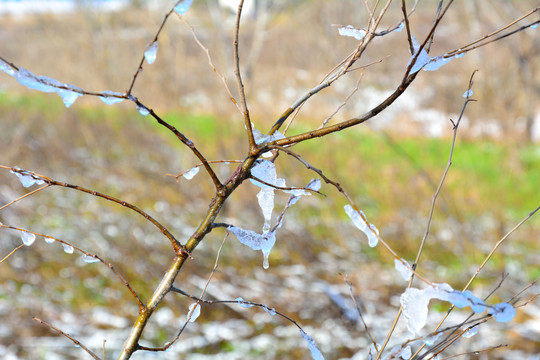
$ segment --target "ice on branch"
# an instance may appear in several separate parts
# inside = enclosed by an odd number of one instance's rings
[[[189,307],[189,313],[188,311],[187,317],[189,322],[195,322],[195,320],[199,317],[201,308],[200,304],[196,303],[192,303]]]
[[[394,31],[397,32],[401,32],[404,28],[405,27],[405,23],[402,21]]]
[[[123,101],[125,99],[117,97],[118,96],[124,96],[124,94],[116,92],[108,91],[104,91],[100,93],[100,100],[104,102],[104,103],[108,105],[112,105]]]
[[[144,105],[140,106],[141,105],[136,104],[137,109],[139,113],[143,116],[147,116],[150,112]]]
[[[158,45],[157,41],[154,41],[146,47],[146,49],[144,53],[144,56],[148,64],[153,64],[156,59],[158,47]]]
[[[50,237],[44,237],[44,240],[47,244],[51,244],[55,242],[55,239],[54,239]]]
[[[407,345],[406,347],[402,348],[402,346],[400,345],[396,345],[391,349],[390,353],[382,358],[382,360],[397,359],[401,358],[402,359],[410,359],[410,358],[412,354],[411,347]]]
[[[453,290],[450,285],[443,283],[441,284],[435,284],[422,290],[414,288],[408,288],[401,296],[400,300],[403,307],[403,313],[407,321],[407,326],[410,332],[416,336],[425,324],[428,312],[428,306],[431,299],[437,299],[449,302],[459,308],[470,307],[474,313],[482,313],[489,307],[489,313],[495,317],[496,321],[505,322],[512,320],[516,313],[514,308],[510,304],[502,303],[492,306],[485,305],[484,301],[475,296],[468,290],[465,291]]]
[[[324,360],[324,356],[323,355],[317,346],[315,342],[311,336],[310,336],[301,329],[300,330],[301,335],[306,341],[309,349],[314,360]]]
[[[362,211],[358,211],[354,209],[351,205],[347,204],[344,208],[346,213],[351,219],[354,225],[359,229],[364,232],[364,233],[368,238],[368,242],[370,247],[375,247],[378,243],[378,236],[379,232],[375,225],[371,224],[368,225],[367,219],[365,215]]]
[[[531,29],[535,29],[538,28],[538,23],[534,23],[536,24],[532,24],[530,27]]]
[[[197,165],[196,167],[191,168],[190,170],[182,175],[185,179],[189,180],[193,179],[194,176],[197,175],[200,169]]]
[[[286,138],[283,134],[278,131],[277,131],[272,135],[267,135],[263,134],[258,130],[254,128],[252,129],[255,142],[258,145],[260,145],[272,142],[278,140]],[[272,156],[272,153],[269,151],[262,154],[263,157],[267,158]]]
[[[83,95],[83,90],[73,85],[68,84],[64,84],[54,79],[43,76],[36,76],[31,72],[23,68],[19,68],[19,70],[12,75],[16,78],[19,83],[29,88],[48,93],[55,92],[62,98],[66,107],[70,107],[78,97]]]
[[[270,308],[266,305],[265,305],[261,307],[263,308],[262,309],[266,312],[272,316],[275,316],[276,315],[276,311],[275,308]]]
[[[81,260],[86,263],[92,263],[99,262],[99,259],[91,255],[84,254],[81,256]]]
[[[469,98],[473,95],[473,91],[474,90],[471,89],[467,90],[467,91],[463,93],[462,97],[465,98]]]
[[[239,297],[234,300],[238,302],[237,303],[238,305],[244,308],[250,308],[254,306],[253,304],[248,304],[244,303],[245,300],[241,297]]]
[[[7,74],[11,76],[15,76],[16,71],[15,70],[13,67],[6,62],[0,59],[0,70],[6,72]]]
[[[15,170],[19,170],[20,171],[16,171],[10,170],[10,174],[11,172],[17,176],[24,187],[29,187],[35,184],[40,185],[44,184],[45,182],[43,179],[37,176],[33,175],[27,171],[26,170],[22,170],[18,167],[14,167]]]
[[[475,326],[469,329],[463,333],[462,337],[467,338],[468,338],[472,337],[478,333],[479,327],[478,325]]]
[[[343,36],[353,37],[357,39],[358,40],[362,40],[366,34],[366,31],[362,29],[357,29],[352,26],[353,25],[347,25],[349,26],[339,28],[338,30],[340,35]]]
[[[36,238],[35,234],[24,231],[21,231],[21,239],[24,245],[27,246],[31,246],[34,242]]]
[[[435,343],[442,334],[442,332],[441,332],[436,333],[436,334],[425,337],[423,341],[425,345],[430,346],[434,345]]]
[[[239,227],[229,226],[228,230],[236,236],[241,243],[248,246],[254,250],[261,250],[264,257],[263,266],[266,270],[269,266],[269,254],[271,250],[274,245],[276,240],[274,231],[266,233],[260,234],[253,231],[244,229]]]
[[[72,246],[68,244],[62,243],[64,252],[68,254],[72,254],[74,251],[74,250],[73,246]]]
[[[286,190],[283,192],[289,193],[293,196],[289,197],[288,206],[290,206],[294,204],[299,200],[301,196],[308,195],[306,196],[311,196],[310,192],[303,189],[296,189],[292,190]],[[315,191],[319,191],[321,187],[321,180],[319,179],[313,179],[306,185],[306,189],[314,190]]]
[[[174,11],[180,15],[184,15],[189,9],[191,6],[193,2],[193,0],[185,0],[181,1],[175,6]]]
[[[447,54],[431,58],[427,52],[423,47],[419,54],[420,46],[421,46],[417,39],[411,33],[411,38],[414,52],[411,57],[407,66],[407,68],[418,53],[416,61],[411,69],[410,73],[413,74],[417,72],[422,68],[426,71],[435,71],[455,58],[459,58],[463,56],[465,52],[459,52],[454,55],[449,55]]]
[[[395,264],[395,268],[401,275],[405,281],[408,281],[412,275],[411,267],[410,266],[406,260],[402,259],[396,259],[394,260]]]

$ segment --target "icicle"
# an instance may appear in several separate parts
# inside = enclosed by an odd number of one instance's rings
[[[262,250],[264,258],[263,266],[266,270],[269,266],[268,259],[270,251],[274,245],[276,240],[274,231],[268,233],[260,234],[253,231],[244,229],[239,227],[231,226],[227,229],[236,236],[241,243],[248,246],[254,250]]]
[[[193,2],[193,0],[184,0],[179,3],[179,4],[175,6],[174,11],[180,15],[184,15],[189,9],[191,6]]]
[[[310,336],[301,329],[300,330],[301,336],[305,339],[307,343],[313,359],[316,360],[324,360],[324,357],[311,336]]]
[[[347,25],[349,26],[339,28],[338,30],[340,35],[343,36],[353,37],[358,40],[362,40],[366,34],[366,31],[362,29],[357,29],[352,26],[353,25]]]
[[[158,47],[158,45],[157,41],[155,41],[148,45],[144,53],[144,56],[148,64],[153,64],[156,59]]]
[[[112,105],[123,101],[125,99],[114,96],[116,95],[120,96],[124,96],[124,94],[117,92],[108,91],[105,91],[101,92],[100,100],[104,102],[104,103],[108,105]]]
[[[64,252],[68,254],[72,254],[74,251],[74,250],[73,246],[72,246],[68,244],[62,243]]]
[[[409,265],[406,260],[402,259],[401,260],[397,259],[394,260],[395,264],[395,268],[401,275],[405,281],[408,281],[412,275],[412,272]]]
[[[81,256],[81,260],[86,263],[92,263],[99,262],[99,259],[91,255],[84,254]]]
[[[186,173],[185,173],[182,175],[185,179],[190,180],[199,172],[200,168],[197,166],[192,168]]]
[[[195,320],[199,317],[201,308],[200,304],[196,303],[192,303],[189,307],[189,311],[187,317],[189,320],[189,322],[195,322]]]
[[[27,246],[31,246],[34,242],[36,238],[35,234],[24,231],[21,231],[21,240],[22,240],[24,245]]]
[[[57,93],[58,93],[60,97],[62,97],[65,106],[69,108],[75,101],[78,97],[82,96],[82,94],[83,90],[79,88],[69,84],[67,84],[63,85],[69,89],[70,90],[62,89],[57,89]]]

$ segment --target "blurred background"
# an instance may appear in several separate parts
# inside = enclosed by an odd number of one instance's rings
[[[374,119],[355,128],[294,146],[293,150],[344,187],[390,245],[404,258],[412,263],[426,227],[432,196],[448,162],[453,121],[457,121],[471,74],[476,69],[473,98],[460,125],[452,166],[439,198],[419,272],[434,282],[447,282],[455,288],[462,288],[497,241],[540,204],[537,187],[540,180],[540,45],[538,29],[528,29],[516,35],[466,54],[434,72],[423,72],[400,99]],[[361,308],[372,335],[382,343],[398,309],[405,283],[393,267],[393,258],[383,247],[369,248],[365,236],[354,227],[343,210],[347,200],[329,185],[322,185],[323,196],[303,197],[287,214],[270,257],[270,269],[262,270],[262,256],[229,236],[222,249],[218,267],[205,295],[211,299],[229,300],[239,297],[268,305],[294,319],[314,338],[327,359],[367,359],[370,343],[351,300],[352,293]],[[213,195],[213,184],[202,171],[191,181],[164,175],[182,173],[198,163],[190,151],[149,117],[142,117],[131,102],[108,107],[95,97],[84,96],[67,110],[58,96],[26,89],[5,73],[0,74],[0,164],[28,169],[54,179],[89,188],[128,201],[153,215],[184,243],[200,222]],[[34,245],[23,248],[0,265],[0,355],[6,359],[78,359],[90,357],[67,340],[32,320],[33,315],[66,331],[100,354],[104,345],[108,358],[115,358],[136,317],[137,306],[126,289],[103,264],[86,264],[77,256],[64,253],[59,243],[48,244],[39,237]],[[92,91],[127,91],[142,55],[174,1],[21,1],[0,1],[0,56],[20,67]],[[369,14],[361,0],[247,1],[240,36],[240,55],[250,112],[256,128],[266,133],[282,112],[319,81],[358,45],[354,38],[339,36],[339,26],[365,27]],[[172,15],[160,35],[156,63],[144,66],[132,93],[195,142],[208,159],[242,160],[247,148],[243,120],[186,24]],[[148,298],[173,256],[168,240],[140,216],[110,202],[64,188],[50,188],[0,211],[0,222],[53,236],[105,257],[126,277],[144,300]],[[236,305],[205,305],[200,318],[186,329],[172,351],[162,354],[136,353],[133,358],[240,359],[309,358],[309,352],[295,325],[257,308],[244,309]],[[292,135],[318,127],[339,108],[329,125],[362,114],[383,100],[401,81],[409,59],[405,30],[375,39],[355,70],[307,102],[286,133]],[[488,302],[506,301],[540,275],[540,223],[534,216],[509,238],[472,286],[478,297],[487,296],[507,273],[507,278]],[[430,56],[440,55],[459,48],[513,21],[539,4],[533,0],[497,1],[456,1],[438,29]],[[482,359],[536,359],[540,349],[538,300],[518,309],[518,316],[511,324],[487,323],[476,337],[458,342],[448,354],[479,350],[503,343],[510,346],[471,357]],[[236,1],[200,0],[184,16],[236,96],[231,49]],[[176,285],[193,295],[200,295],[226,233],[218,228],[203,241],[181,272]],[[173,337],[181,326],[191,300],[169,294],[146,330],[143,345],[160,346]],[[234,193],[217,220],[260,232],[264,220],[255,197],[259,189],[247,182]],[[316,175],[283,154],[276,159],[278,176],[286,179],[288,186],[303,186]],[[413,33],[421,42],[429,31],[438,1],[420,2],[410,20]],[[8,170],[0,171],[0,207],[29,191]],[[22,242],[17,232],[0,228],[0,254],[2,258]],[[401,22],[400,2],[394,2],[381,24],[381,31]],[[432,330],[447,309],[444,303],[434,304],[425,331]],[[234,163],[213,165],[221,180],[229,177],[236,168]],[[276,192],[275,219],[287,201],[287,195]],[[405,340],[406,328],[401,321],[391,346]],[[536,284],[521,295],[520,304],[540,291]],[[454,312],[448,324],[463,320],[467,311]],[[512,28],[539,20],[537,13]]]

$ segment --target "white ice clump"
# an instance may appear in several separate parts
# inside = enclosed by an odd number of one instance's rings
[[[248,304],[244,303],[245,300],[241,297],[239,297],[234,300],[238,302],[237,303],[238,305],[244,308],[250,308],[254,306],[253,304]]]
[[[494,316],[495,320],[499,322],[508,322],[512,320],[515,316],[516,315],[516,311],[513,307],[513,306],[507,303],[499,303],[488,309],[488,313]]]
[[[396,259],[394,260],[395,264],[395,268],[401,275],[405,281],[408,281],[412,275],[411,267],[410,266],[406,260],[402,259]]]
[[[351,219],[354,225],[362,231],[368,238],[368,242],[370,247],[375,247],[378,243],[378,236],[379,232],[377,228],[373,224],[369,224],[369,228],[368,226],[367,219],[365,215],[362,211],[358,211],[354,209],[351,205],[347,204],[344,208],[346,213]]]
[[[35,234],[24,231],[21,231],[21,240],[22,240],[24,245],[27,246],[31,246],[34,242],[36,238]]]
[[[99,259],[91,255],[85,254],[84,253],[81,257],[81,260],[86,263],[92,263],[99,262]]]
[[[366,31],[362,29],[357,29],[352,26],[353,25],[347,25],[349,26],[339,28],[338,30],[340,35],[342,36],[346,36],[353,37],[358,40],[362,40],[366,34]]]
[[[157,41],[155,41],[148,45],[144,53],[144,56],[148,64],[153,64],[156,59],[158,47],[158,45]]]
[[[410,332],[416,336],[425,324],[427,317],[429,301],[434,298],[452,303],[455,307],[462,308],[469,306],[476,313],[482,313],[489,307],[489,313],[495,317],[496,321],[503,322],[509,322],[516,314],[515,310],[510,304],[502,303],[492,306],[487,306],[484,301],[476,297],[468,290],[465,291],[453,290],[450,285],[444,283],[442,284],[434,284],[422,290],[414,288],[408,288],[401,296],[400,300],[403,307],[403,313],[407,321],[407,326]]]
[[[187,317],[189,321],[189,322],[193,322],[199,317],[201,308],[200,304],[196,303],[192,303],[189,307],[189,311]]]
[[[101,101],[108,105],[112,105],[123,101],[125,99],[121,98],[115,96],[124,96],[124,94],[118,92],[106,91],[102,91],[100,97],[99,97]]]
[[[184,0],[175,6],[174,11],[180,15],[184,15],[189,9],[191,6],[193,2],[193,0]]]
[[[19,170],[20,171],[16,171],[10,170],[10,174],[11,172],[17,176],[24,187],[29,187],[35,184],[40,185],[44,184],[44,180],[36,176],[31,174],[25,170],[23,170],[18,167],[14,167],[15,170]]]
[[[459,58],[463,56],[465,52],[459,52],[456,54],[451,56],[447,54],[442,55],[431,58],[425,49],[423,48],[420,52],[410,72],[412,74],[416,73],[422,68],[426,71],[435,71],[455,58]],[[409,66],[414,57],[417,55],[420,49],[420,44],[416,38],[411,33],[411,39],[413,47],[414,52],[407,66]]]
[[[68,244],[62,243],[63,247],[65,253],[70,254],[71,254],[75,251],[74,250],[73,246],[72,246]]]
[[[15,69],[11,67],[8,63],[0,59],[0,70],[5,72],[9,75],[14,77],[16,72]]]
[[[136,106],[138,111],[142,116],[146,116],[150,113],[149,109],[147,109],[144,105],[140,106],[137,104]]]
[[[256,144],[259,145],[272,142],[278,140],[286,138],[283,134],[278,131],[277,131],[272,135],[267,135],[263,134],[258,130],[254,128],[252,129],[254,138]],[[273,156],[271,150],[266,152],[261,155],[266,158]]]
[[[285,193],[288,193],[292,195],[289,199],[288,204],[290,206],[295,204],[300,198],[300,197],[305,195],[307,196],[311,196],[311,192],[307,191],[303,189],[295,189],[293,190],[284,190]],[[306,189],[314,190],[315,191],[319,191],[321,187],[321,180],[319,179],[313,179],[306,185]]]
[[[82,94],[83,90],[79,88],[72,85],[66,84],[64,85],[69,89],[58,89],[57,93],[61,96],[66,107],[70,107],[75,101],[78,97],[82,96]]]
[[[473,95],[473,91],[474,90],[471,89],[467,90],[467,91],[463,93],[462,97],[464,98],[468,98],[472,96]]]
[[[312,358],[315,360],[324,360],[324,357],[311,336],[310,336],[301,329],[300,330],[301,336],[305,339],[308,345],[308,347],[311,352]]]
[[[228,230],[236,236],[241,243],[248,246],[254,250],[261,250],[263,254],[264,258],[263,266],[266,270],[269,266],[269,262],[268,258],[271,250],[274,245],[276,240],[274,231],[266,233],[260,234],[253,231],[244,229],[239,227],[229,226]]]
[[[200,169],[197,165],[196,167],[191,168],[190,170],[182,175],[185,179],[190,180],[196,175],[197,175]]]
[[[477,325],[473,327],[464,332],[462,336],[464,338],[468,338],[472,337],[478,333],[479,327],[478,325]]]

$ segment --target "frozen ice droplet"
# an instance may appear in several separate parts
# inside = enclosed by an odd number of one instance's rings
[[[51,244],[55,242],[55,240],[53,238],[49,237],[44,237],[45,242],[49,244]]]
[[[349,26],[339,28],[338,30],[340,35],[343,36],[353,37],[358,40],[362,40],[365,35],[366,35],[366,31],[362,29],[357,29],[352,26],[353,25],[347,25]]]
[[[100,100],[104,102],[104,103],[108,105],[112,105],[123,101],[125,99],[117,97],[115,96],[124,96],[124,94],[118,92],[106,91],[102,91],[100,96]]]
[[[467,90],[467,91],[463,93],[462,97],[465,98],[469,98],[473,95],[473,91],[474,90],[471,89]]]
[[[412,274],[410,267],[406,260],[402,259],[396,259],[394,260],[395,264],[395,268],[401,275],[404,280],[407,281],[409,280]]]
[[[17,171],[10,170],[10,174],[11,172],[17,176],[24,187],[29,187],[35,184],[37,179],[32,176],[32,175],[25,171]],[[16,167],[13,169],[20,170],[20,168]]]
[[[192,168],[187,172],[182,175],[182,176],[188,180],[190,180],[199,172],[200,168],[200,167],[197,166]]]
[[[147,47],[145,51],[144,56],[146,60],[149,64],[152,64],[156,59],[158,47],[158,45],[157,41],[155,41],[150,44]]]
[[[538,23],[534,23],[536,24],[532,24],[530,27],[531,29],[535,29],[538,28]]]
[[[197,303],[194,303],[189,306],[189,311],[187,316],[189,320],[189,322],[193,322],[199,317],[200,313],[201,306]]]
[[[142,106],[136,105],[138,111],[141,115],[146,116],[150,113],[149,109],[147,109],[143,104]]]
[[[496,321],[499,322],[508,322],[512,320],[515,316],[516,315],[516,311],[513,306],[507,303],[499,303],[488,309],[488,313],[493,315],[494,316]]]
[[[91,255],[85,254],[84,253],[81,257],[82,261],[84,261],[86,263],[92,263],[99,262],[99,259]]]
[[[64,103],[66,107],[70,107],[75,101],[78,97],[83,95],[82,94],[83,90],[75,86],[68,84],[63,85],[68,89],[57,89],[57,92],[59,96],[61,96]]]
[[[245,300],[241,297],[239,297],[234,300],[238,302],[237,304],[242,307],[245,308],[250,308],[254,306],[253,304],[248,304],[244,303]]]
[[[189,9],[191,6],[193,2],[193,0],[184,0],[179,3],[179,4],[175,6],[174,11],[180,15],[184,15]]]
[[[269,253],[263,253],[264,258],[263,261],[263,267],[264,269],[268,269],[269,267]]]
[[[31,246],[34,242],[36,237],[35,234],[24,231],[21,231],[21,239],[26,246]]]
[[[261,308],[272,316],[276,315],[276,312],[275,308],[270,308],[266,305],[265,305]]]
[[[11,76],[15,76],[16,73],[14,68],[13,68],[6,62],[0,59],[0,71],[4,71],[5,72],[9,75]]]
[[[473,336],[477,334],[479,329],[478,325],[475,326],[469,329],[463,333],[462,337],[467,338],[473,337]]]
[[[75,251],[74,250],[73,246],[72,246],[68,244],[62,243],[63,247],[65,253],[70,254],[71,254]]]
[[[405,26],[405,23],[402,21],[395,30],[395,32],[401,32]]]

